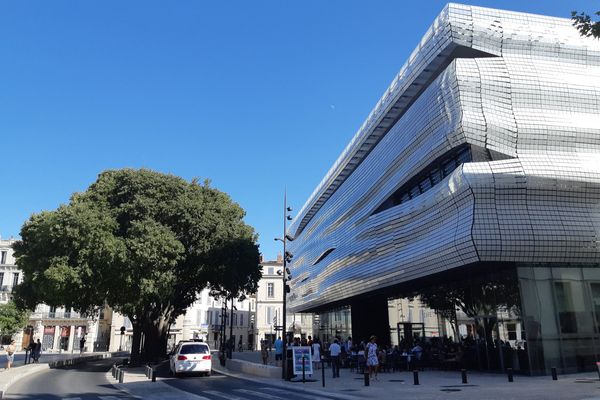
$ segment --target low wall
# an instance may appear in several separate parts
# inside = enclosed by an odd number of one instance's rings
[[[282,374],[281,367],[259,364],[241,360],[231,359],[226,359],[226,368],[233,372],[243,372],[243,373],[261,377],[270,378],[281,378]]]

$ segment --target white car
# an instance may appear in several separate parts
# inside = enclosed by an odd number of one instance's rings
[[[174,376],[185,374],[199,373],[210,377],[212,367],[211,352],[209,347],[206,343],[194,341],[183,341],[179,343],[170,357],[170,373]]]

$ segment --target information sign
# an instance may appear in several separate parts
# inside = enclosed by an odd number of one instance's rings
[[[303,366],[304,364],[304,371],[305,375],[309,375],[313,373],[311,357],[311,348],[308,346],[294,346],[290,347],[293,353],[293,374],[302,376]]]

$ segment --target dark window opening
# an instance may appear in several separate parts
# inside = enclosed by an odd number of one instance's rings
[[[321,261],[328,255],[335,250],[335,248],[331,248],[322,253],[320,257],[312,264],[315,265]]]
[[[460,146],[445,154],[433,162],[399,188],[375,210],[373,214],[376,214],[412,199],[427,191],[447,177],[457,168],[464,163],[473,162],[473,153],[470,145],[465,145]],[[325,256],[322,256],[317,262],[321,260]]]

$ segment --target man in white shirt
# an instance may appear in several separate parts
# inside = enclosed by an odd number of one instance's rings
[[[331,361],[333,374],[333,378],[339,378],[340,368],[340,358],[341,348],[338,342],[337,337],[329,347]]]

